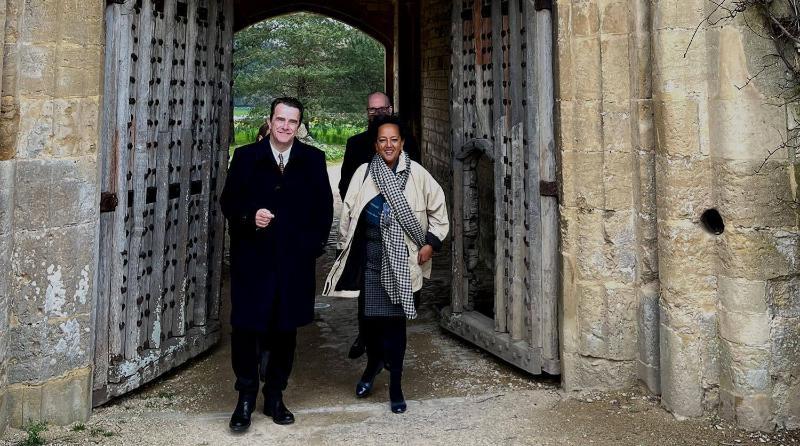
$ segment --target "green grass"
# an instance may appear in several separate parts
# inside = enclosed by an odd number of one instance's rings
[[[234,107],[233,114],[235,119],[236,118],[242,118],[247,117],[250,112],[252,109],[252,107],[242,106],[238,106],[240,107]]]
[[[40,446],[45,444],[45,440],[40,435],[47,430],[47,423],[43,421],[35,421],[31,420],[23,427],[27,434],[25,439],[18,443],[18,446]]]
[[[85,431],[86,427],[84,423],[77,423],[71,427],[71,431],[76,432],[80,432]]]

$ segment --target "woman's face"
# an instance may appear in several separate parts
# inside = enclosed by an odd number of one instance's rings
[[[400,135],[399,127],[394,124],[382,124],[378,130],[375,145],[377,152],[389,167],[394,167],[402,151],[404,141]]]

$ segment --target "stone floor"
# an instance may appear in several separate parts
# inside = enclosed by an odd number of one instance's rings
[[[659,399],[638,388],[627,392],[571,394],[559,390],[557,377],[533,377],[438,329],[437,309],[448,300],[446,260],[440,258],[432,280],[426,284],[420,317],[408,325],[409,342],[403,388],[409,403],[408,413],[397,415],[389,410],[386,372],[377,379],[376,391],[366,400],[357,400],[352,392],[366,361],[346,359],[346,352],[356,333],[355,304],[354,300],[321,297],[316,321],[299,332],[296,364],[285,399],[298,421],[292,426],[278,426],[258,412],[249,433],[234,436],[227,430],[228,417],[236,401],[229,361],[229,337],[223,334],[221,343],[207,353],[141,389],[97,409],[88,423],[62,427],[51,426],[43,435],[48,444],[155,445],[234,445],[267,444],[297,445],[372,444],[459,444],[463,445],[516,444],[557,445],[732,445],[749,444],[800,445],[800,436],[782,431],[774,434],[745,433],[713,418],[679,422],[661,408]],[[27,432],[10,429],[0,444],[24,444]],[[333,248],[320,260],[319,273],[322,278],[333,260]],[[332,184],[338,181],[338,166],[331,167]]]

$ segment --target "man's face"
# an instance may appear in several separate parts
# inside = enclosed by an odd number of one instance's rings
[[[291,143],[295,135],[300,124],[300,109],[281,103],[276,106],[270,121],[270,135],[278,142],[282,144],[287,144]]]
[[[377,116],[384,115],[388,115],[392,113],[392,107],[389,102],[388,98],[384,95],[380,94],[376,94],[368,97],[368,105],[367,110],[368,116],[368,120],[371,121]]]

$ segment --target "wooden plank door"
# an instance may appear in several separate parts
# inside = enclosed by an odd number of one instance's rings
[[[558,339],[558,226],[555,147],[553,125],[552,12],[548,2],[537,0],[465,0],[454,2],[452,17],[451,117],[453,156],[453,291],[450,305],[442,311],[442,326],[496,355],[532,373],[560,374]]]
[[[106,54],[101,157],[102,175],[99,292],[96,310],[94,404],[98,404],[136,388],[209,348],[219,339],[219,315],[224,228],[224,220],[217,202],[227,168],[231,110],[232,0],[127,0],[108,4],[106,11]]]

